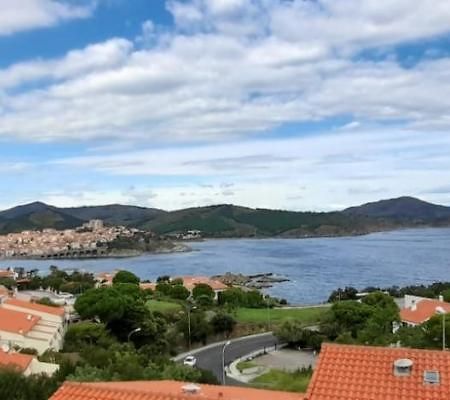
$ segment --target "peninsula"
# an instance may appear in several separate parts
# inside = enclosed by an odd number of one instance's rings
[[[88,222],[74,229],[59,230],[51,228],[40,230],[27,230],[17,233],[11,233],[0,236],[0,258],[45,259],[80,258],[115,257],[123,257],[139,255],[143,252],[169,252],[186,250],[187,246],[175,244],[168,239],[151,232],[123,226],[105,226],[102,220],[96,219]]]

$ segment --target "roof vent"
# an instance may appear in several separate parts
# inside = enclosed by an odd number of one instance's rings
[[[429,371],[425,370],[424,373],[424,382],[425,384],[429,384],[436,385],[440,383],[440,375],[438,371]]]
[[[398,359],[394,361],[394,375],[397,376],[410,376],[412,371],[413,363],[413,361],[409,359]]]
[[[201,389],[200,387],[194,384],[187,384],[183,386],[182,387],[182,392],[186,394],[196,394],[200,393]]]

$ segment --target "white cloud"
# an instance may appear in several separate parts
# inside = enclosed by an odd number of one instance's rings
[[[54,26],[62,21],[89,17],[94,9],[94,0],[83,6],[70,4],[70,1],[58,0],[0,0],[0,36],[33,29]]]
[[[175,183],[157,184],[142,189],[136,184],[133,189],[120,192],[120,196],[111,192],[111,199],[162,208],[173,209],[217,203],[233,203],[247,206],[309,210],[331,210],[382,198],[396,197],[406,194],[420,196],[427,192],[426,199],[439,202],[450,203],[446,193],[436,192],[435,187],[446,186],[449,178],[450,162],[447,156],[450,145],[450,137],[437,132],[429,132],[425,135],[419,132],[399,130],[389,132],[374,130],[369,132],[351,131],[294,139],[238,142],[219,145],[200,145],[178,148],[145,150],[56,160],[57,167],[89,171],[114,176],[147,176],[149,181],[156,176],[177,178]],[[202,185],[192,184],[192,176],[196,182],[203,181]]]
[[[61,59],[51,60],[36,60],[15,64],[6,69],[0,70],[0,88],[18,87],[24,83],[48,79],[58,81],[66,79],[73,79],[81,75],[95,72],[104,71],[113,68],[117,68],[125,63],[133,47],[133,43],[125,39],[115,38],[102,43],[91,45],[83,49],[69,51],[65,57]]]
[[[123,39],[115,39],[70,52],[59,60],[36,60],[14,65],[0,71],[0,136],[15,136],[29,140],[49,140],[106,138],[139,141],[194,141],[226,139],[259,133],[289,122],[314,121],[343,114],[365,121],[400,120],[411,126],[444,130],[450,128],[450,97],[450,58],[423,60],[413,68],[405,69],[394,58],[381,61],[354,61],[355,52],[373,46],[387,46],[417,39],[424,39],[450,31],[450,7],[448,1],[417,0],[413,8],[407,0],[392,2],[344,0],[299,1],[259,0],[246,1],[194,0],[189,2],[170,1],[167,8],[174,14],[177,25],[172,31],[158,29],[151,21],[145,21],[139,44],[150,34],[152,46],[140,48]],[[39,89],[33,90],[22,87],[23,83],[36,83]]]

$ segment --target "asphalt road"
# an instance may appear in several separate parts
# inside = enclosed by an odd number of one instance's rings
[[[231,344],[226,347],[225,354],[225,364],[228,365],[236,359],[258,350],[278,344],[278,339],[271,334],[266,335],[239,339],[231,342]],[[211,371],[218,378],[219,382],[222,382],[222,354],[223,344],[220,344],[213,347],[209,347],[194,354],[197,359],[197,366],[200,368]],[[242,383],[226,377],[226,385],[242,385]]]

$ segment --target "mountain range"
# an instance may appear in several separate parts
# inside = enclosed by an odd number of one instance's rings
[[[0,212],[0,234],[48,228],[63,229],[76,227],[91,219],[101,219],[106,223],[112,225],[122,225],[155,231],[160,234],[168,234],[194,229],[200,230],[208,237],[269,237],[273,236],[290,237],[332,236],[353,235],[407,227],[426,226],[450,226],[450,207],[430,203],[411,197],[402,197],[394,199],[383,200],[349,208],[342,211],[328,212],[303,212],[263,209],[254,209],[227,204],[184,209],[170,212],[158,209],[115,204],[102,206],[60,208],[38,202],[19,206]]]

